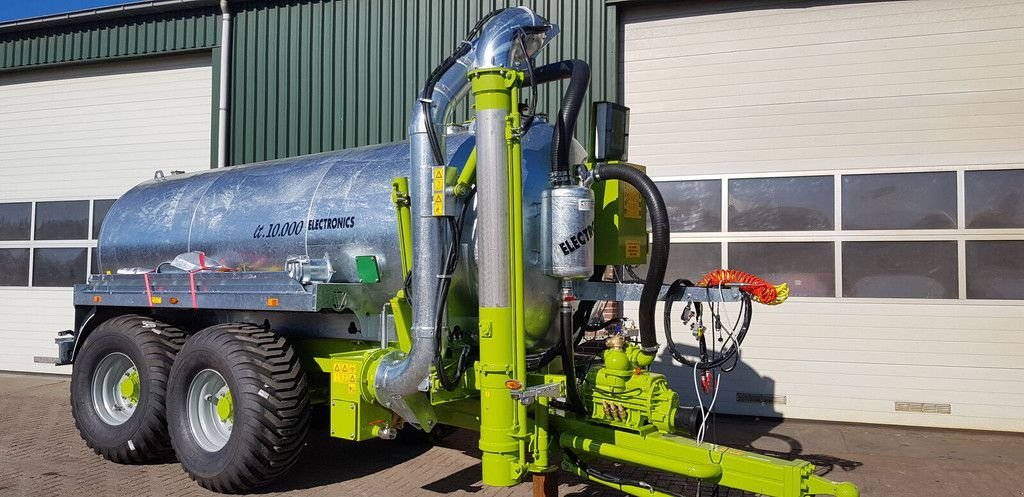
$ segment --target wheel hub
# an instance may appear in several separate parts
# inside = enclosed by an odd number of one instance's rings
[[[117,426],[122,424],[131,418],[139,402],[141,391],[141,381],[136,365],[124,353],[114,352],[104,357],[99,362],[93,374],[91,385],[93,408],[99,418],[108,425]]]
[[[136,369],[132,368],[122,376],[118,386],[119,391],[123,400],[130,404],[137,405],[139,401],[139,397],[141,389],[140,381],[138,373]]]
[[[224,377],[216,371],[211,369],[204,369],[194,377],[188,389],[187,400],[187,419],[189,428],[197,444],[204,450],[208,452],[216,452],[223,448],[229,441],[233,425],[234,418],[233,399]]]

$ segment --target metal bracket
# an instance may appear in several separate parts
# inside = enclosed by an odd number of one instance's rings
[[[638,301],[642,292],[643,285],[638,283],[621,283],[605,282],[573,281],[573,292],[579,300],[603,300],[626,301]],[[677,300],[681,301],[702,302],[739,302],[742,298],[742,293],[737,287],[684,287],[682,294]],[[668,289],[670,285],[663,285],[657,300],[664,300]]]
[[[532,405],[539,397],[557,398],[562,396],[561,391],[562,383],[548,383],[517,390],[513,390],[509,392],[513,399],[519,401],[522,405],[527,406]]]

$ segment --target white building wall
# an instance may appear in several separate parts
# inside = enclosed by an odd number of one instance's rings
[[[743,347],[741,367],[723,378],[718,407],[725,412],[878,423],[1024,431],[1024,299],[986,300],[967,295],[966,248],[978,240],[1024,240],[1024,227],[975,229],[965,209],[965,176],[979,170],[1024,169],[1024,6],[1021,2],[924,0],[912,2],[823,3],[819,2],[677,2],[624,8],[621,31],[625,104],[631,108],[630,160],[643,164],[660,181],[711,179],[721,181],[721,230],[674,232],[674,243],[709,243],[722,266],[729,266],[730,245],[757,242],[825,241],[833,245],[834,296],[796,297],[776,309],[755,305],[752,329]],[[843,242],[940,241],[955,243],[955,290],[951,298],[860,298],[844,295]],[[952,226],[938,229],[842,229],[844,178],[870,173],[951,171],[956,181]],[[834,227],[805,231],[730,231],[730,181],[746,178],[818,176],[834,182]],[[691,402],[694,388],[689,369],[669,367],[663,361],[657,366]],[[694,344],[691,333],[680,323],[673,333],[677,344]],[[949,414],[896,411],[901,401],[926,410],[949,410]],[[737,402],[737,393],[755,393],[774,403]],[[1008,267],[1024,268],[1024,254],[1006,253]],[[1024,198],[1024,176],[1013,177],[1018,199]],[[997,284],[1024,285],[1016,276]]]
[[[0,203],[115,199],[134,185],[153,177],[155,170],[198,170],[210,167],[212,71],[210,53],[181,56],[157,57],[0,74]],[[70,373],[70,368],[56,368],[44,362],[56,355],[53,339],[57,331],[73,327],[72,291],[70,287],[0,286],[0,370]],[[0,240],[0,249],[15,248],[95,247],[95,238],[68,240]],[[89,211],[94,203],[86,202]]]

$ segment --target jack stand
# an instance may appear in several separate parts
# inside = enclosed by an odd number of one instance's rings
[[[558,497],[558,470],[545,473],[533,473],[533,497]]]

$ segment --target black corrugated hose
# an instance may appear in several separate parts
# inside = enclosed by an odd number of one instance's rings
[[[670,231],[668,213],[663,199],[656,185],[646,174],[632,167],[619,164],[599,164],[593,171],[592,176],[595,181],[614,180],[624,181],[637,189],[646,202],[651,221],[652,233],[648,271],[644,282],[639,305],[639,322],[641,345],[643,352],[650,354],[656,353],[658,349],[655,324],[655,309],[660,291],[663,284],[669,255]]]
[[[559,113],[555,121],[551,149],[551,179],[554,186],[570,184],[571,176],[571,167],[569,157],[576,124],[590,80],[590,65],[584,61],[577,59],[569,59],[535,68],[525,85],[534,86],[564,79],[570,79],[562,99]]]

